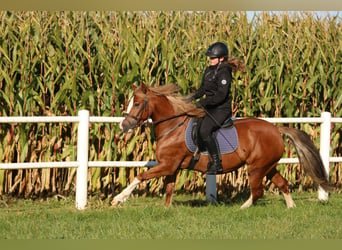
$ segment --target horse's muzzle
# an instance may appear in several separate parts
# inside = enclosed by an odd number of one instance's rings
[[[129,132],[131,130],[135,127],[137,126],[137,124],[136,120],[131,121],[127,118],[126,118],[120,122],[120,126],[119,124],[121,130],[125,133]]]

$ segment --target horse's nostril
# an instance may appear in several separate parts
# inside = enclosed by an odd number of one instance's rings
[[[127,123],[123,122],[121,123],[121,127],[120,127],[123,132],[127,132],[128,128],[128,127]]]
[[[126,133],[132,130],[136,125],[137,124],[136,121],[131,122],[130,120],[125,119],[121,121],[119,125],[120,129],[125,133]]]

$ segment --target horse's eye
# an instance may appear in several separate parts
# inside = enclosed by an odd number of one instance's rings
[[[141,104],[139,102],[135,102],[134,105],[136,107],[137,107]]]

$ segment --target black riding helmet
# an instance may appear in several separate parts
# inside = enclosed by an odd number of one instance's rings
[[[221,42],[216,42],[209,46],[205,55],[209,57],[214,58],[227,57],[228,55],[228,49],[227,45]]]

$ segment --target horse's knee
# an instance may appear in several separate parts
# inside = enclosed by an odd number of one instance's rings
[[[288,183],[286,179],[282,176],[281,176],[279,172],[277,172],[272,176],[271,180],[283,193],[288,194],[289,192],[288,187]]]
[[[281,182],[279,185],[277,185],[280,190],[285,194],[288,194],[289,192],[288,185],[286,181]]]
[[[258,199],[263,196],[263,190],[262,177],[263,175],[255,172],[253,173],[249,172],[249,176],[251,191],[252,198],[253,202],[257,200]]]

